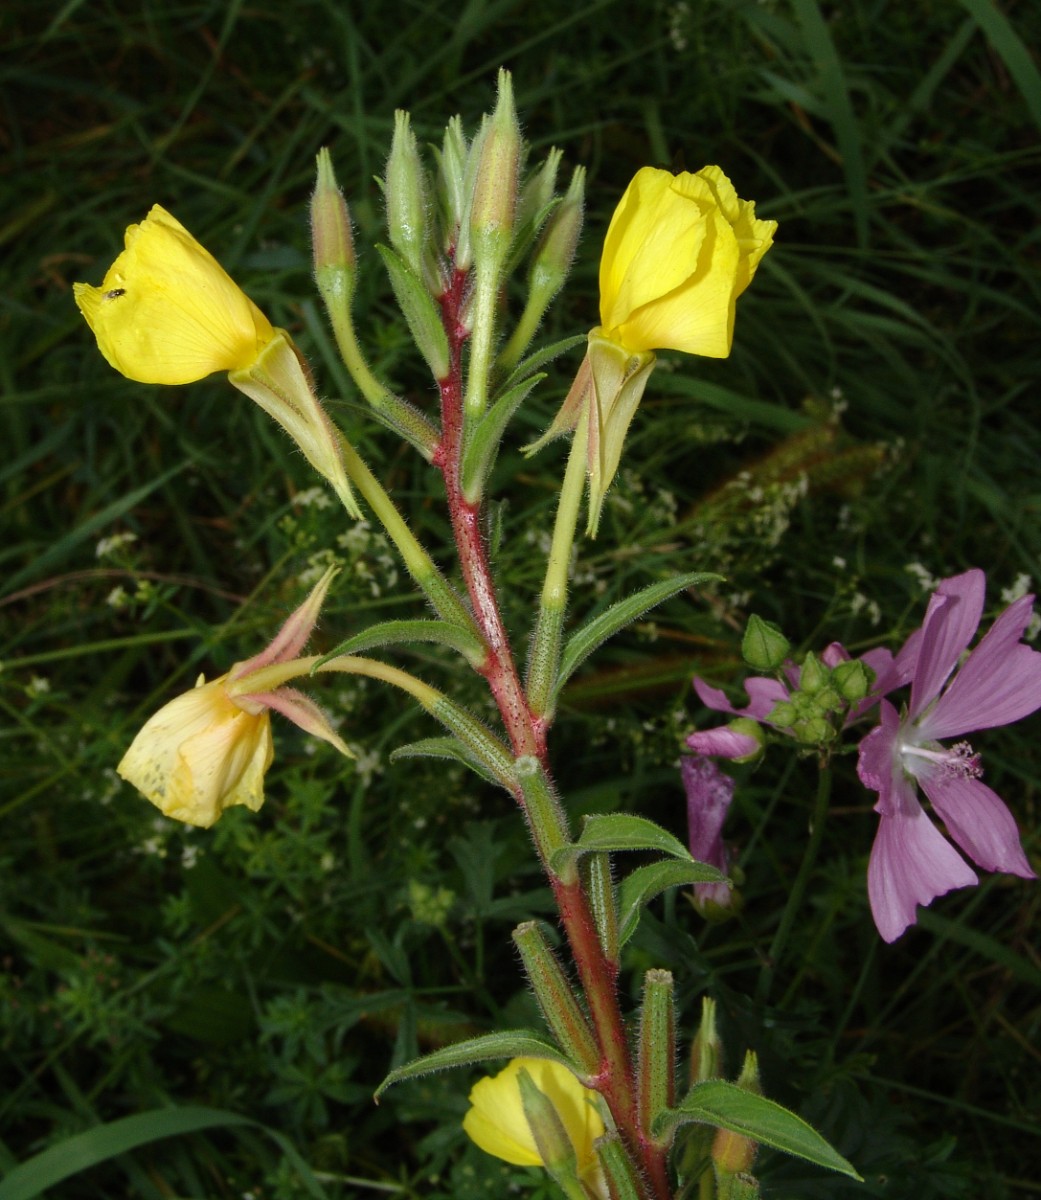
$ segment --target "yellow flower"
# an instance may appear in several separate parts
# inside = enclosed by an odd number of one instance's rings
[[[169,817],[195,826],[210,827],[226,808],[241,804],[256,812],[264,801],[263,779],[273,759],[270,710],[278,711],[309,733],[328,742],[349,757],[349,749],[332,728],[323,712],[307,697],[283,684],[285,680],[308,673],[315,659],[297,659],[311,632],[336,569],[332,568],[324,574],[303,604],[290,616],[270,644],[261,653],[207,684],[201,676],[195,688],[169,702],[146,722],[119,763],[116,771]]]
[[[117,371],[139,382],[174,385],[197,381],[214,372],[248,369],[276,334],[268,320],[202,245],[166,210],[155,204],[144,221],[126,229],[124,250],[109,269],[100,288],[80,283],[73,285],[76,302],[95,335],[102,354]]]
[[[607,233],[600,265],[600,333],[635,354],[665,348],[712,357],[726,357],[731,350],[736,300],[751,282],[759,262],[771,245],[777,222],[756,220],[754,203],[739,199],[730,181],[718,166],[707,166],[695,174],[670,172],[649,167],[639,170],[616,208]]]
[[[197,381],[217,371],[227,371],[230,383],[251,398],[291,436],[313,467],[331,483],[351,517],[361,517],[344,466],[340,434],[319,404],[307,366],[285,331],[274,327],[210,254],[170,213],[155,204],[143,223],[126,229],[124,250],[107,273],[100,288],[74,283],[74,297],[107,361],[122,374],[138,382],[177,385]]]
[[[464,1131],[482,1150],[509,1163],[524,1166],[544,1166],[522,1104],[518,1075],[523,1068],[528,1073],[536,1087],[551,1101],[574,1149],[580,1176],[594,1173],[599,1169],[592,1143],[606,1131],[597,1104],[597,1095],[582,1085],[570,1070],[550,1059],[518,1058],[512,1060],[498,1075],[480,1080],[469,1093],[470,1107],[463,1121]]]
[[[242,804],[256,812],[263,804],[263,778],[274,757],[269,711],[252,714],[237,706],[226,691],[227,675],[205,684],[200,680],[196,688],[175,698],[151,718],[139,732],[116,770],[170,818],[197,826],[210,827],[227,807]]]

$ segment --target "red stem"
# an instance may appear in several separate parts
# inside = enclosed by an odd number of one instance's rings
[[[536,755],[551,780],[545,745],[546,725],[529,707],[501,617],[481,529],[480,505],[466,501],[460,479],[463,435],[462,347],[468,334],[460,319],[468,274],[456,270],[440,302],[451,351],[449,376],[440,381],[442,438],[433,460],[444,476],[449,511],[460,562],[476,620],[486,644],[487,658],[481,669],[496,700],[515,755]],[[604,955],[589,901],[580,882],[563,883],[544,861],[591,1015],[601,1053],[600,1073],[594,1085],[605,1099],[620,1132],[643,1167],[654,1198],[668,1200],[672,1196],[664,1153],[640,1126],[631,1051],[618,1000],[617,966]],[[519,789],[515,797],[524,804]]]

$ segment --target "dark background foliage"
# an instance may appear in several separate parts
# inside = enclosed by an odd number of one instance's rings
[[[469,1082],[463,1074],[396,1089],[376,1109],[370,1092],[393,1063],[467,1033],[535,1020],[509,944],[512,922],[551,911],[521,826],[507,799],[443,764],[388,760],[393,747],[434,732],[409,705],[359,682],[325,692],[360,760],[348,770],[283,727],[263,813],[232,812],[209,834],[173,827],[116,780],[113,768],[137,725],[167,697],[256,650],[331,552],[345,564],[321,636],[336,639],[376,619],[421,611],[378,532],[346,529],[282,435],[218,377],[184,390],[134,385],[107,368],[71,302],[72,280],[100,281],[128,225],[158,201],[176,214],[310,354],[332,409],[440,557],[448,537],[435,479],[366,417],[334,355],[310,282],[305,208],[317,148],[330,145],[363,246],[358,325],[378,370],[421,405],[433,400],[371,251],[382,221],[378,186],[396,107],[408,108],[421,139],[433,141],[455,111],[470,128],[493,101],[496,68],[510,67],[533,155],[554,144],[590,170],[586,241],[546,334],[580,333],[596,322],[596,250],[617,197],[638,166],[719,163],[781,233],[742,306],[729,361],[664,360],[635,422],[597,543],[584,546],[573,599],[577,616],[672,570],[715,569],[728,577],[714,593],[674,600],[612,644],[568,689],[553,749],[571,812],[632,808],[684,833],[677,763],[681,734],[701,720],[688,684],[695,670],[723,684],[740,679],[739,630],[751,610],[780,622],[798,646],[895,644],[919,619],[932,578],[983,566],[992,610],[1021,575],[1038,578],[1039,163],[1041,17],[1031,3],[984,0],[690,0],[642,5],[471,0],[466,5],[88,0],[57,5],[11,0],[1,14],[0,377],[2,381],[0,769],[0,1170],[124,1117],[158,1109],[148,1141],[52,1188],[53,1197],[136,1196],[477,1196],[500,1194],[516,1174],[467,1146],[458,1126]],[[1001,877],[937,903],[899,944],[883,947],[867,915],[863,876],[875,819],[846,757],[807,900],[765,1009],[751,999],[804,847],[816,776],[811,763],[774,752],[759,771],[744,772],[730,826],[746,881],[740,920],[706,928],[681,894],[654,905],[633,945],[624,976],[636,999],[642,967],[675,970],[689,1039],[705,992],[719,999],[733,1071],[745,1046],[757,1048],[768,1093],[814,1120],[867,1177],[859,1189],[792,1162],[763,1159],[764,1190],[772,1196],[1013,1197],[1039,1192],[1037,887]],[[526,462],[516,449],[547,423],[575,365],[567,360],[523,409],[496,473],[503,533],[495,556],[511,626],[522,645],[563,450]],[[982,736],[988,782],[1010,801],[1037,864],[1038,756],[1030,724]],[[201,1106],[254,1119],[176,1136],[171,1112]],[[444,683],[448,663],[432,654],[415,668]]]

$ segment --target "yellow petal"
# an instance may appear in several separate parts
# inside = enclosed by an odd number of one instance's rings
[[[575,1149],[580,1171],[584,1172],[596,1162],[592,1142],[604,1132],[604,1125],[597,1106],[596,1094],[583,1086],[567,1068],[549,1059],[518,1058],[511,1061],[498,1075],[480,1080],[470,1092],[471,1107],[464,1118],[463,1129],[482,1150],[505,1161],[521,1166],[539,1166],[543,1164],[524,1113],[517,1078],[519,1071],[525,1068],[537,1087],[551,1100]]]
[[[726,357],[732,344],[735,301],[749,284],[763,255],[770,247],[776,223],[755,219],[754,204],[739,199],[730,181],[718,167],[709,166],[694,174],[644,168],[637,173],[616,209],[605,240],[600,269],[601,326],[606,337],[637,353],[667,348],[714,357]]]
[[[263,803],[263,778],[273,756],[269,713],[250,714],[237,707],[226,694],[223,677],[176,697],[145,723],[117,767],[117,772],[167,815],[190,824],[207,827],[213,824],[225,808],[243,803],[255,811]]]
[[[125,248],[108,271],[100,288],[80,283],[74,285],[75,300],[95,335],[101,352],[114,368],[129,378],[148,383],[179,384],[196,381],[214,372],[249,368],[274,335],[270,323],[203,246],[161,206],[154,205],[145,221],[126,230]]]

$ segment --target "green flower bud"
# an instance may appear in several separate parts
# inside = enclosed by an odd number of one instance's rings
[[[835,712],[845,707],[844,699],[830,681],[824,688],[814,694],[813,698],[818,709],[822,713]]]
[[[792,728],[792,732],[798,742],[802,744],[818,746],[823,745],[833,739],[835,731],[829,721],[823,717],[817,716],[798,721]]]
[[[532,294],[537,295],[540,307],[543,312],[562,287],[570,270],[581,232],[583,221],[585,171],[582,166],[575,169],[570,186],[561,203],[552,214],[533,258],[529,279]]]
[[[758,1146],[751,1138],[720,1128],[714,1138],[711,1155],[716,1176],[718,1196],[758,1196],[758,1189],[748,1175],[754,1162]],[[762,1095],[755,1054],[749,1050],[746,1054],[741,1073],[736,1083],[739,1088],[757,1095]],[[735,1177],[756,1189],[750,1192],[740,1190],[735,1192],[731,1184]]]
[[[327,305],[339,307],[349,307],[356,279],[356,261],[349,212],[341,191],[338,186],[328,148],[322,148],[317,157],[317,178],[310,209],[314,273],[319,290]]]
[[[770,724],[782,729],[789,729],[799,717],[795,704],[790,701],[779,701],[773,708],[766,719]]]
[[[851,660],[837,664],[832,671],[832,682],[844,699],[851,702],[858,702],[866,697],[874,681],[875,674],[873,670],[860,660]]]
[[[801,669],[799,687],[801,691],[810,694],[816,693],[826,685],[829,679],[830,671],[811,651],[806,656]]]
[[[529,222],[534,222],[547,206],[553,201],[556,183],[557,173],[563,152],[556,147],[552,147],[543,163],[528,178],[521,189],[517,207],[517,225],[522,227]]]
[[[503,261],[509,248],[517,205],[518,176],[521,153],[521,136],[513,99],[511,75],[504,70],[500,70],[498,82],[498,97],[496,107],[485,127],[481,138],[470,215],[470,231],[475,257]]]
[[[701,1022],[690,1048],[690,1074],[692,1084],[707,1080],[720,1078],[722,1074],[722,1043],[717,1030],[716,1021],[716,1002],[711,998],[703,995]]]
[[[437,185],[437,200],[441,222],[441,250],[446,256],[453,252],[458,242],[465,204],[465,183],[468,147],[462,128],[461,117],[453,116],[446,127],[441,150],[433,149],[438,164]]]
[[[411,129],[409,113],[397,109],[391,150],[386,167],[385,193],[388,231],[391,245],[419,278],[424,278],[424,260],[427,232],[427,204],[425,176],[415,137]]]
[[[790,653],[791,646],[777,625],[753,614],[748,621],[742,641],[742,657],[753,669],[761,671],[773,671],[780,667]]]

